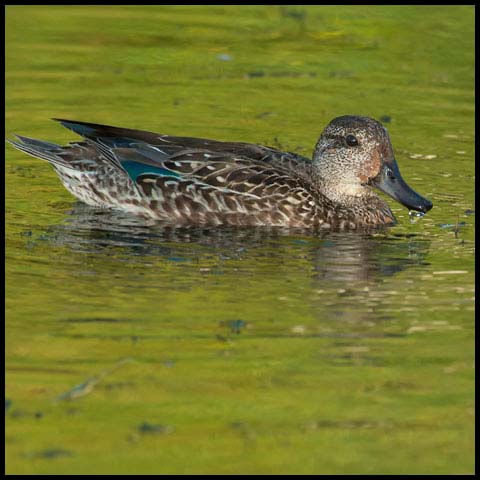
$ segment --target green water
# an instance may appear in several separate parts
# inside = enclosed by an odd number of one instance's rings
[[[474,473],[474,8],[466,6],[404,7],[277,7],[211,7],[10,6],[6,8],[6,131],[62,143],[77,137],[48,119],[55,116],[174,134],[264,143],[309,155],[321,130],[334,116],[357,113],[385,120],[404,177],[414,189],[434,202],[434,210],[412,225],[404,207],[389,201],[400,224],[379,234],[328,234],[322,237],[303,232],[260,229],[171,230],[144,226],[135,219],[84,207],[66,192],[49,165],[6,146],[6,461],[8,474],[234,473],[375,474]]]

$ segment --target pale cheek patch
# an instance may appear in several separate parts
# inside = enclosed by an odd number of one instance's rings
[[[370,179],[376,177],[380,171],[381,165],[381,156],[379,152],[375,151],[367,162],[365,162],[364,168],[359,177],[362,183],[366,183]]]

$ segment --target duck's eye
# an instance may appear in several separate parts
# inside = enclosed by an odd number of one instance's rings
[[[350,134],[348,134],[345,138],[347,145],[352,147],[354,146],[358,146],[359,144],[358,140],[354,135]]]

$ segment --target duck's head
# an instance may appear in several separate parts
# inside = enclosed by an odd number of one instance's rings
[[[408,208],[425,213],[431,209],[433,205],[430,201],[417,193],[403,180],[396,162],[388,133],[381,123],[373,119],[366,117],[348,115],[335,118],[325,128],[315,148],[313,159],[314,165],[314,175],[320,183],[323,192],[335,202],[350,204],[355,204],[355,199],[371,194],[370,187],[376,187]]]

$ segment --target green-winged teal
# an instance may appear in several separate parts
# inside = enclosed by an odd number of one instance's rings
[[[183,225],[264,225],[345,229],[395,223],[395,218],[387,204],[375,194],[372,187],[378,188],[408,208],[425,213],[432,208],[432,203],[412,190],[401,177],[387,131],[379,122],[367,117],[355,116],[342,116],[332,120],[324,130],[315,147],[312,161],[300,155],[263,146],[239,142],[223,142],[198,138],[178,137],[90,123],[57,119],[60,123],[83,137],[84,141],[74,142],[65,147],[21,136],[11,143],[20,150],[51,163],[67,189],[85,203],[98,207],[118,209],[166,222]]]

